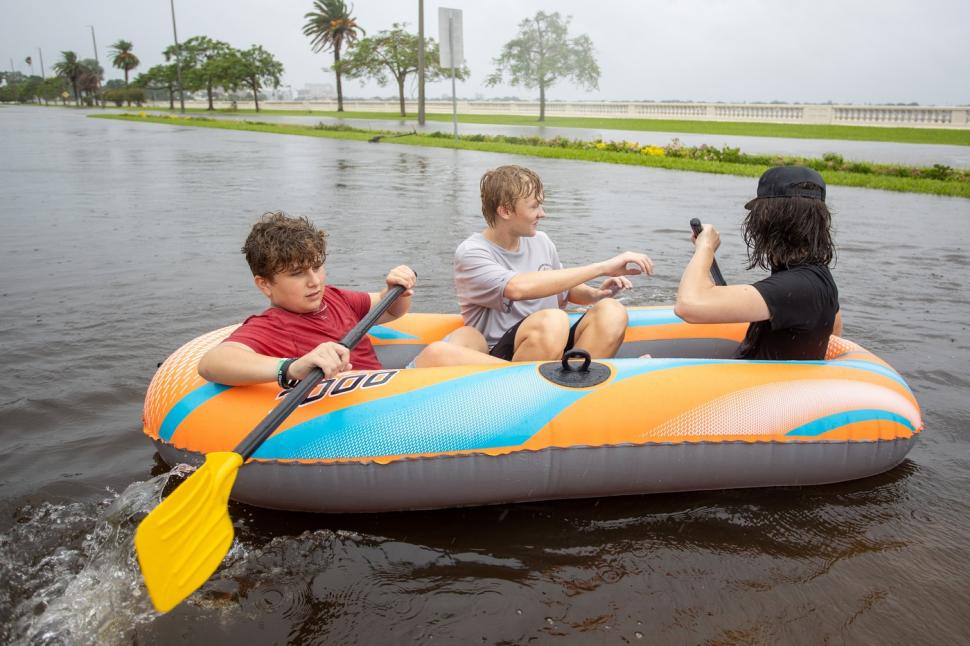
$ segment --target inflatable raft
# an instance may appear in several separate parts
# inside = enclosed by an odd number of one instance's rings
[[[728,488],[824,484],[883,473],[902,461],[923,428],[919,406],[903,378],[885,362],[852,342],[832,336],[825,361],[756,362],[729,359],[745,332],[746,325],[690,325],[677,318],[669,307],[630,308],[629,327],[617,358],[594,362],[591,370],[558,362],[420,369],[403,368],[420,349],[462,325],[458,315],[410,314],[389,325],[373,327],[370,333],[385,370],[349,372],[321,383],[241,469],[231,496],[237,501],[269,508],[323,512],[378,512],[556,499]],[[149,386],[144,409],[144,429],[166,463],[199,463],[206,452],[231,450],[262,420],[284,394],[274,383],[234,388],[204,381],[195,370],[201,354],[230,334],[234,326],[208,333],[184,345],[161,365]]]

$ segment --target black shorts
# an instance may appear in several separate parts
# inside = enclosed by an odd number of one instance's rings
[[[489,355],[506,360],[511,361],[514,353],[515,341],[515,337],[519,328],[524,321],[524,319],[507,330],[495,345],[489,351]],[[576,330],[579,324],[583,320],[585,313],[570,327],[566,344],[561,353],[565,353],[574,347]]]

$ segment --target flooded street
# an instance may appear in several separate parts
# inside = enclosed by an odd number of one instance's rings
[[[474,643],[965,643],[970,637],[970,435],[967,267],[970,262],[970,200],[832,186],[828,189],[840,255],[832,272],[839,286],[846,335],[887,360],[908,380],[922,407],[926,429],[904,463],[887,474],[838,485],[655,495],[362,516],[291,514],[231,504],[237,540],[225,563],[199,592],[164,617],[151,610],[131,548],[133,529],[163,487],[174,484],[140,429],[144,394],[158,363],[187,340],[265,308],[239,249],[253,221],[267,209],[306,215],[329,231],[328,282],[376,292],[389,267],[409,263],[421,277],[412,311],[455,312],[451,257],[458,242],[482,226],[478,182],[484,170],[506,163],[531,165],[545,181],[547,218],[542,223],[568,266],[597,261],[628,248],[648,253],[657,275],[636,280],[627,305],[670,304],[692,249],[688,221],[694,216],[718,226],[723,238],[717,261],[729,282],[754,282],[761,274],[745,271],[739,224],[756,179],[450,150],[89,119],[75,110],[0,106],[0,276],[0,644],[298,643],[303,644]],[[635,133],[637,141],[666,143],[659,133]],[[696,136],[715,146],[727,138]]]

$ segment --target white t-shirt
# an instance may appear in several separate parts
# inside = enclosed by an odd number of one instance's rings
[[[518,273],[561,269],[562,265],[555,246],[546,234],[540,231],[533,237],[521,237],[519,251],[511,252],[489,241],[480,233],[475,233],[462,242],[456,250],[454,264],[456,290],[464,323],[481,331],[490,347],[494,345],[508,329],[531,314],[544,309],[558,309],[566,305],[568,292],[532,300],[512,301],[504,297],[505,286]]]

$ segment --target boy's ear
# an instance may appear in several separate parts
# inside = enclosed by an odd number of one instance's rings
[[[270,297],[271,293],[271,286],[272,282],[264,277],[256,275],[258,276],[254,276],[254,284],[265,296]]]
[[[505,220],[509,219],[512,215],[509,210],[505,205],[499,205],[496,210],[496,214],[501,218]]]

